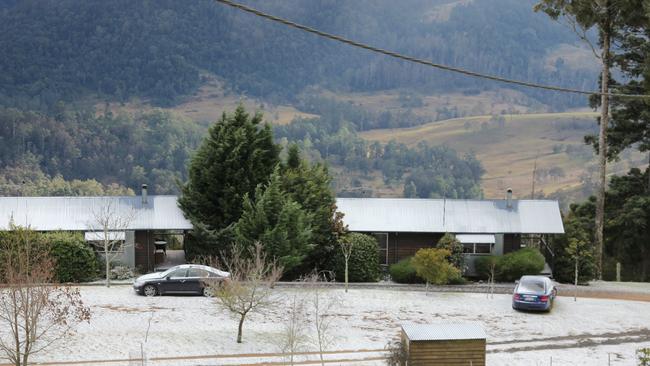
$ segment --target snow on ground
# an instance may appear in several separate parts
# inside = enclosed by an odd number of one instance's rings
[[[487,365],[549,365],[552,356],[554,365],[607,365],[608,353],[613,365],[634,365],[634,353],[637,348],[650,346],[650,302],[644,302],[579,298],[577,302],[568,297],[559,297],[552,312],[545,314],[517,312],[511,309],[511,296],[498,294],[489,300],[485,294],[443,293],[381,289],[353,289],[347,294],[341,289],[325,289],[326,296],[341,299],[336,309],[333,330],[337,337],[336,344],[329,348],[336,350],[383,349],[389,340],[397,336],[402,323],[480,322],[488,335]],[[235,342],[237,321],[217,304],[217,300],[201,297],[176,297],[168,296],[149,298],[136,295],[129,286],[108,287],[81,287],[82,296],[93,312],[91,322],[78,327],[77,333],[58,346],[39,356],[33,361],[72,361],[128,358],[138,353],[150,319],[151,326],[145,347],[149,357],[231,354],[243,354],[280,351],[279,343],[289,300],[295,294],[305,294],[301,289],[277,288],[275,292],[279,305],[261,314],[253,314],[245,321],[242,345]],[[221,359],[217,360],[174,361],[166,364],[181,365],[240,364],[243,359]],[[246,363],[254,363],[257,359],[247,358]],[[360,364],[384,364],[377,361]],[[373,356],[366,354],[356,358]]]

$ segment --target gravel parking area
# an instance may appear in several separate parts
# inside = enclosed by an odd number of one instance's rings
[[[568,297],[559,297],[552,312],[545,314],[515,312],[511,307],[509,295],[495,295],[493,299],[478,293],[425,293],[421,291],[352,288],[347,294],[340,289],[327,289],[325,293],[329,298],[337,299],[338,305],[332,314],[336,339],[333,350],[374,350],[384,348],[388,341],[396,337],[402,323],[475,322],[481,323],[488,335],[488,365],[548,365],[553,357],[553,365],[606,365],[609,356],[612,365],[634,365],[634,353],[637,348],[650,346],[650,302],[579,298],[577,302]],[[235,343],[237,323],[214,299],[199,297],[173,297],[169,296],[149,298],[138,296],[127,286],[111,287],[86,286],[81,288],[82,296],[93,312],[90,323],[81,325],[76,334],[48,352],[37,357],[34,361],[83,361],[121,359],[138,356],[149,322],[151,326],[145,348],[149,357],[166,357],[235,354],[275,353],[280,351],[279,341],[287,313],[287,305],[294,294],[304,296],[305,292],[298,288],[279,287],[275,291],[276,306],[262,314],[252,314],[244,326],[244,343]],[[220,359],[157,361],[149,364],[198,365],[252,364],[270,359],[224,357]],[[351,354],[344,357],[363,358],[380,354]],[[314,345],[306,345],[303,351],[315,351]],[[384,364],[375,359],[360,364]],[[140,364],[123,361],[111,364]]]

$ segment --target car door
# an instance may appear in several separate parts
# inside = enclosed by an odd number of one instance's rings
[[[188,270],[187,279],[185,285],[186,291],[199,294],[203,294],[204,281],[208,278],[208,273],[206,270],[199,268],[191,268]]]
[[[185,282],[187,281],[187,268],[182,268],[173,271],[167,275],[165,279],[161,281],[160,288],[161,293],[184,293]]]

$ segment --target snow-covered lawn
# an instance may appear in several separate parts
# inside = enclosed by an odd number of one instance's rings
[[[401,323],[480,322],[488,335],[488,365],[549,365],[552,356],[554,365],[607,365],[608,352],[613,365],[634,365],[634,353],[637,348],[650,346],[650,303],[644,302],[579,298],[577,302],[568,297],[559,297],[552,312],[548,314],[522,313],[511,310],[510,295],[496,295],[490,300],[483,294],[443,293],[373,289],[352,289],[346,294],[340,289],[327,289],[324,294],[341,299],[336,310],[333,331],[338,336],[333,350],[381,349],[399,333]],[[253,314],[245,321],[242,345],[235,342],[237,323],[215,300],[201,297],[161,297],[149,298],[138,296],[127,285],[108,289],[103,287],[83,287],[80,292],[92,311],[91,323],[81,325],[75,335],[47,353],[37,357],[35,361],[72,361],[128,358],[138,353],[150,318],[151,326],[146,347],[149,357],[260,353],[277,352],[289,300],[295,292],[305,293],[298,289],[279,288],[275,290],[279,305],[261,314]],[[162,362],[150,363],[156,365],[204,365],[250,363],[264,361],[253,358],[229,359]],[[376,361],[361,364],[384,364]],[[372,353],[355,357],[370,357]]]

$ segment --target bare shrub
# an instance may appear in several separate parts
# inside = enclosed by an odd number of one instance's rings
[[[128,229],[135,217],[135,210],[120,210],[115,204],[113,200],[107,199],[99,206],[91,211],[92,220],[87,223],[90,230],[98,233],[98,240],[90,241],[97,250],[104,254],[104,266],[105,270],[106,286],[110,288],[111,274],[111,263],[115,261],[127,248],[126,241],[115,235]]]
[[[341,299],[335,296],[328,296],[325,294],[326,288],[322,285],[335,280],[331,273],[322,271],[323,272],[315,272],[302,279],[306,286],[307,294],[307,309],[309,313],[309,319],[313,325],[315,334],[313,338],[313,343],[317,346],[321,363],[321,365],[325,365],[324,358],[324,353],[334,342],[334,336],[331,331],[331,326],[334,319],[333,313],[341,304]]]
[[[406,366],[408,359],[408,353],[404,341],[400,338],[390,341],[385,348],[388,350],[388,355],[386,359],[386,364],[389,366]]]
[[[229,258],[224,258],[224,263],[231,276],[225,281],[214,280],[205,284],[215,296],[218,302],[233,314],[239,317],[237,343],[242,343],[242,332],[245,319],[250,312],[259,311],[269,306],[273,303],[271,298],[272,288],[282,275],[282,267],[274,260],[269,259],[263,250],[262,244],[258,242],[248,250],[244,250],[240,245],[235,245]]]
[[[75,326],[80,322],[90,320],[90,311],[83,303],[78,289],[49,284],[54,279],[55,265],[48,252],[37,247],[35,233],[28,229],[12,227],[12,231],[4,235],[0,241],[0,250],[3,254],[0,261],[0,265],[3,269],[2,284],[0,291],[0,355],[16,366],[27,365],[31,356],[43,351],[73,332]]]

